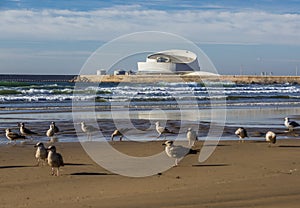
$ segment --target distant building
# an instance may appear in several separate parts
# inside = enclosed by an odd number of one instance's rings
[[[115,70],[114,73],[114,75],[125,75],[126,73],[126,71],[124,70]]]
[[[99,75],[106,75],[106,70],[102,69],[98,70],[97,70],[96,74]]]
[[[190,51],[184,50],[167,50],[148,55],[146,59],[146,62],[138,62],[138,73],[163,74],[161,73],[187,73],[195,71],[200,71],[200,68],[196,54]]]

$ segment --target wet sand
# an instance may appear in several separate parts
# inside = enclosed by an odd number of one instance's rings
[[[213,207],[299,207],[300,187],[300,140],[296,139],[280,139],[273,148],[264,142],[258,141],[248,141],[241,143],[234,141],[221,141],[212,156],[205,163],[198,164],[198,155],[188,155],[180,162],[178,166],[156,175],[142,178],[133,178],[117,175],[106,170],[94,163],[85,152],[79,143],[56,143],[57,150],[63,155],[66,165],[62,168],[60,177],[50,176],[50,166],[35,167],[36,161],[34,157],[35,150],[31,144],[4,145],[0,146],[0,193],[1,207],[103,207]],[[150,142],[116,142],[111,145],[123,153],[134,153],[139,156],[144,156],[162,151],[162,141]],[[201,149],[204,142],[197,142],[195,149]]]

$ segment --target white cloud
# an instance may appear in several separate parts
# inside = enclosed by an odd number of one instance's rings
[[[297,44],[299,46],[300,42],[299,36],[300,32],[300,14],[276,14],[258,11],[241,11],[239,12],[207,10],[179,10],[173,11],[147,10],[137,5],[131,6],[121,6],[89,11],[53,10],[49,9],[39,10],[8,10],[0,11],[0,22],[1,28],[0,39],[51,40],[98,40],[107,41],[124,34],[147,30],[151,30],[175,33],[196,42],[235,43]]]

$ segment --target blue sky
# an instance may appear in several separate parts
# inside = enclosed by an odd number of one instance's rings
[[[148,31],[160,31],[179,35],[197,44],[210,58],[220,74],[258,74],[262,71],[279,75],[294,75],[297,65],[300,71],[300,0],[251,0],[247,1],[235,0],[204,0],[200,1],[194,0],[159,0],[145,1],[129,0],[125,1],[69,0],[1,0],[0,5],[0,23],[1,27],[0,40],[0,73],[63,74],[78,74],[81,68],[89,56],[100,46],[120,36],[135,32]],[[125,66],[133,69],[137,66]]]

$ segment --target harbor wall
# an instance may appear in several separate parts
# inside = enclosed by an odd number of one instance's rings
[[[238,84],[251,84],[255,83],[260,84],[274,84],[291,83],[300,84],[300,76],[269,76],[247,75],[230,75],[208,76],[197,76],[175,75],[169,75],[164,74],[160,75],[82,75],[78,76],[75,82],[104,82],[119,83],[123,82],[134,83],[144,83],[167,82],[200,82],[211,81],[232,82]]]

